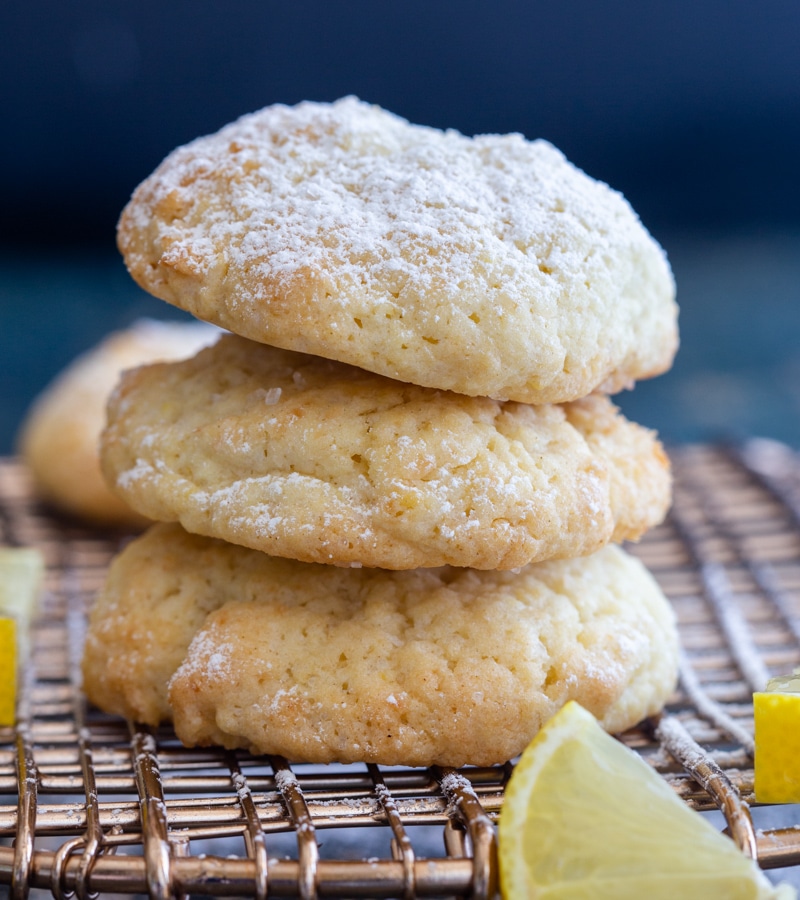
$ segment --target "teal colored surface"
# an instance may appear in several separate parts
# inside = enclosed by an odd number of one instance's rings
[[[673,368],[667,375],[637,385],[633,391],[618,395],[618,402],[630,418],[658,429],[668,443],[738,438],[755,435],[769,437],[800,447],[800,229],[795,233],[726,236],[675,235],[661,238],[670,256],[677,282],[680,313],[681,346]]]
[[[659,235],[673,263],[681,308],[681,348],[672,372],[616,396],[627,416],[656,429],[668,443],[759,435],[778,439],[800,448],[800,229],[795,233],[724,236],[681,234]],[[179,311],[145,294],[132,282],[112,247],[107,250],[16,255],[0,250],[0,306],[3,312],[0,333],[0,453],[11,453],[19,424],[32,399],[74,356],[96,344],[108,331],[125,326],[138,317],[189,318]]]

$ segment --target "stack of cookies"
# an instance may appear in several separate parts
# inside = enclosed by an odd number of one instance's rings
[[[475,137],[417,126],[348,97],[336,103],[269,107],[175,151],[137,190],[120,219],[119,244],[131,274],[149,292],[231,332],[190,360],[138,368],[124,375],[110,402],[101,455],[106,480],[131,507],[160,522],[117,557],[91,615],[84,662],[85,691],[101,707],[150,724],[170,719],[183,742],[243,747],[309,762],[354,761],[412,765],[494,764],[519,754],[547,718],[570,699],[578,700],[610,730],[622,730],[659,709],[675,685],[677,642],[673,613],[649,573],[615,543],[637,539],[667,513],[671,487],[667,460],[654,434],[624,419],[606,395],[669,368],[677,345],[675,289],[665,256],[621,196],[575,169],[549,144],[515,135]]]

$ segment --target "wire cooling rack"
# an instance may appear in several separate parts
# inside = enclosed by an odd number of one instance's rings
[[[143,895],[157,898],[198,896],[403,897],[493,897],[497,890],[495,825],[512,765],[458,770],[292,765],[282,758],[182,747],[169,729],[148,730],[87,708],[79,687],[79,666],[85,609],[125,536],[95,533],[53,516],[33,500],[25,471],[16,460],[0,460],[0,543],[41,547],[48,564],[42,614],[34,629],[34,652],[22,679],[17,727],[0,729],[0,883],[13,897]],[[722,810],[732,839],[766,869],[800,865],[800,826],[754,828],[752,692],[762,688],[769,674],[787,673],[800,663],[800,463],[788,447],[754,440],[736,448],[697,446],[674,451],[675,503],[670,518],[633,549],[653,572],[677,610],[684,649],[680,685],[664,715],[622,735],[694,810]]]

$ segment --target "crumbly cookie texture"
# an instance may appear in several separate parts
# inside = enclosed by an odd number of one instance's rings
[[[576,169],[552,145],[513,134],[474,137],[419,126],[351,97],[332,104],[304,102],[295,107],[271,106],[174,151],[136,191],[121,217],[117,240],[133,278],[154,295],[253,340],[343,361],[403,381],[467,394],[538,404],[574,400],[598,389],[610,393],[669,368],[678,344],[674,282],[664,254],[622,196]]]
[[[110,334],[100,343],[73,361],[40,395],[26,415],[18,439],[20,454],[30,470],[38,493],[62,510],[99,524],[140,527],[150,521],[131,508],[106,485],[100,469],[98,442],[105,420],[105,404],[122,370],[146,363],[190,357],[202,347],[214,342],[219,335],[219,330],[206,324],[166,322],[144,319],[134,322],[129,328]]]
[[[585,559],[547,562],[510,573],[444,568],[397,572],[363,569],[355,571],[290,561],[186,533],[177,525],[158,525],[127,547],[115,561],[91,614],[83,666],[85,691],[104,710],[152,724],[172,718],[179,738],[187,744],[219,744],[311,762],[355,761],[426,766],[499,763],[521,752],[546,719],[570,699],[578,700],[611,731],[620,731],[661,708],[675,685],[677,641],[673,612],[657,585],[641,563],[612,545]]]
[[[449,564],[487,569],[512,568],[537,560],[589,554],[610,540],[634,539],[663,518],[671,497],[669,463],[653,433],[626,420],[603,395],[564,405],[533,406],[471,397],[397,382],[344,364],[266,346],[229,334],[190,360],[141,368],[125,374],[109,404],[109,419],[100,444],[105,476],[129,505],[155,520],[180,522],[191,532],[217,537],[275,555],[342,566],[375,566],[398,569]]]

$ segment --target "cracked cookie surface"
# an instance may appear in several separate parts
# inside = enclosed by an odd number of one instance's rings
[[[611,731],[621,731],[660,709],[676,683],[677,635],[672,609],[641,562],[612,545],[587,558],[547,562],[512,572],[484,572],[450,567],[399,572],[376,569],[347,570],[286,560],[187,533],[176,525],[158,525],[129,545],[115,561],[91,613],[83,665],[84,687],[90,699],[105,710],[151,724],[172,718],[179,738],[187,744],[218,744],[285,756],[297,762],[373,762],[391,765],[491,765],[518,755],[548,718],[570,699],[578,700]]]
[[[268,107],[176,150],[138,187],[119,222],[118,242],[131,275],[152,294],[252,340],[342,361],[403,381],[467,394],[539,404],[575,400],[597,389],[609,393],[667,370],[678,347],[674,282],[664,254],[621,195],[577,170],[552,145],[513,134],[474,137],[419,126],[351,97],[337,102]]]
[[[548,558],[587,555],[611,540],[635,539],[662,519],[671,500],[669,461],[653,433],[625,419],[605,396],[595,395],[570,404],[535,406],[466,396],[397,382],[344,364],[277,349],[228,334],[190,360],[141,368],[126,374],[108,404],[109,423],[101,438],[101,458],[107,480],[130,505],[153,520],[180,521],[191,532],[217,537],[275,555],[342,566],[367,566],[400,569],[449,564],[483,569],[512,568]]]

